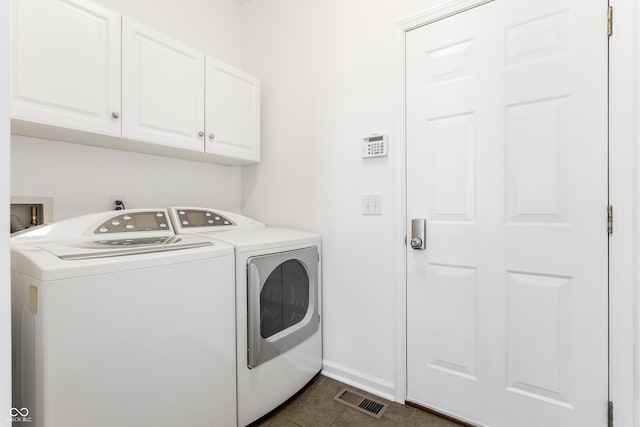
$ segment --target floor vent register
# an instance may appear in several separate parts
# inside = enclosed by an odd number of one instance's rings
[[[366,414],[380,419],[384,412],[387,408],[387,404],[385,404],[376,400],[368,398],[357,392],[345,388],[338,393],[334,398],[337,401]]]

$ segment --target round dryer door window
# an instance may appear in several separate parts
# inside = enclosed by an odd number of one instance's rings
[[[278,266],[267,278],[260,294],[260,331],[262,338],[268,338],[302,321],[307,314],[309,306],[309,297],[310,281],[306,269],[297,259],[289,259]]]
[[[248,367],[253,368],[293,348],[317,332],[319,328],[318,270],[319,256],[317,245],[296,250],[250,257],[247,262],[247,333]]]

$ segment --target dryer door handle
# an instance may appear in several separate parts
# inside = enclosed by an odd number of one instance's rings
[[[261,349],[260,316],[260,277],[258,269],[256,265],[249,263],[247,267],[247,322],[247,365],[250,370],[259,364]]]

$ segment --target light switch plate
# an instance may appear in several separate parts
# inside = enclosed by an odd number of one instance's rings
[[[379,194],[362,194],[362,215],[382,215],[382,196]]]

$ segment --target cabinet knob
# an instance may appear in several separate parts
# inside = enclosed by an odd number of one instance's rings
[[[213,140],[215,137],[216,136],[212,133],[209,134],[209,139]]]
[[[204,135],[204,132],[202,131],[201,130],[198,134],[201,139]]]
[[[120,116],[121,115],[117,112],[113,112],[112,115],[112,116],[114,119],[118,119]]]

